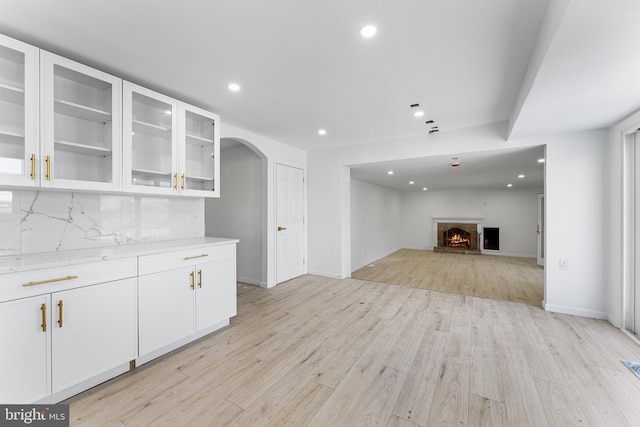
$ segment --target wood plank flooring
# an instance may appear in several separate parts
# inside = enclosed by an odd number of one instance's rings
[[[402,249],[352,273],[352,278],[424,289],[436,290],[465,295],[519,302],[541,306],[544,295],[544,269],[538,266],[535,259],[527,258],[487,255],[471,255],[440,253],[424,250]]]
[[[229,327],[69,400],[72,426],[510,426],[640,426],[640,381],[620,362],[620,358],[640,361],[640,346],[606,321],[549,313],[533,305],[474,297],[352,279],[340,280],[306,275],[269,289],[238,284],[238,313]]]

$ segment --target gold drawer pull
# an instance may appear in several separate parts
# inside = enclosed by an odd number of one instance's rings
[[[48,154],[45,158],[46,168],[45,178],[48,180],[51,180],[51,159],[49,155]]]
[[[198,283],[198,285],[201,289],[202,287],[202,270],[199,270],[198,273],[199,278]]]
[[[63,325],[63,302],[61,299],[58,303],[59,313],[59,315],[58,324],[61,329]]]
[[[31,175],[30,173],[31,179],[35,179],[35,175],[36,159],[35,154],[32,154],[30,159],[31,161]]]
[[[46,332],[47,325],[46,320],[46,304],[43,303],[41,306],[42,318],[42,325],[41,323],[42,331],[45,332]]]
[[[195,288],[194,272],[193,271],[190,273],[191,283],[191,289],[194,290]]]
[[[21,286],[25,287],[38,285],[57,282],[62,281],[77,279],[79,277],[77,276],[67,276],[62,278],[50,279],[41,281],[33,282],[26,283]]]
[[[174,175],[174,189],[176,189],[177,191],[178,185],[178,175],[176,172]]]
[[[181,176],[181,189],[184,190],[185,190],[185,176],[184,172]]]
[[[206,257],[209,255],[207,254],[203,254],[199,255],[187,257],[184,258],[185,261],[188,260],[204,257]]]

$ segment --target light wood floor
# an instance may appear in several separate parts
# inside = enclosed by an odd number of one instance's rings
[[[605,321],[549,313],[535,306],[351,279],[343,280],[304,276],[268,289],[239,284],[238,313],[230,327],[69,400],[72,426],[510,426],[640,426],[640,381],[620,362],[620,358],[640,361],[640,346]]]
[[[352,278],[447,292],[459,294],[526,303],[541,306],[544,296],[544,269],[536,265],[536,259],[528,258],[487,255],[471,255],[440,253],[424,250],[402,249],[352,273]]]

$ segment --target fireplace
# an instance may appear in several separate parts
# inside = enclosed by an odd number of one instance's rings
[[[443,252],[469,254],[481,254],[479,243],[480,235],[478,232],[478,224],[476,223],[437,222],[437,246],[433,247],[435,252]]]

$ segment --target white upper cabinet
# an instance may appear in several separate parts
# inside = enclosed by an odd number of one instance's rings
[[[179,145],[180,161],[179,168],[181,180],[181,194],[205,197],[219,197],[219,179],[220,175],[219,164],[220,153],[219,136],[219,116],[195,107],[180,102],[178,107],[179,115]]]
[[[40,185],[44,187],[87,190],[115,191],[121,190],[122,126],[122,80],[105,73],[42,50],[40,59],[41,91],[41,140]]]
[[[39,57],[37,48],[7,37],[0,35],[0,182],[4,185],[34,187],[38,185],[37,164],[39,160],[38,139],[38,98],[39,94],[38,65]]]
[[[176,101],[169,97],[125,81],[123,87],[123,136],[124,154],[123,158],[124,178],[124,189],[131,192],[161,194],[177,194],[179,180],[177,166],[177,122]]]
[[[204,197],[219,197],[219,190],[217,186],[219,179],[219,117],[214,114],[178,101],[169,97],[125,81],[123,94],[124,189],[131,192],[142,193],[181,195]]]

